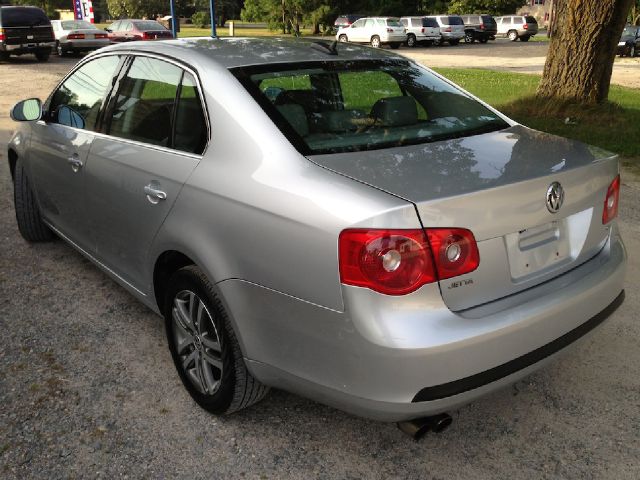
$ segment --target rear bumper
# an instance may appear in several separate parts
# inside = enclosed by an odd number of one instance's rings
[[[0,42],[0,51],[8,53],[17,55],[29,53],[34,53],[38,51],[49,50],[55,47],[55,42],[41,42],[37,43],[21,44],[12,45],[8,45]]]
[[[388,297],[355,287],[344,287],[345,313],[330,310],[245,282],[229,280],[218,285],[229,306],[249,368],[256,377],[267,384],[288,390],[361,416],[388,421],[397,421],[435,414],[455,408],[530,374],[601,323],[622,303],[627,254],[618,233],[614,231],[603,250],[588,262],[550,281],[521,293],[462,312],[452,312],[443,304],[437,287],[427,286],[405,297]]]
[[[62,48],[66,51],[89,51],[98,49],[110,45],[109,41],[105,39],[104,41],[98,40],[78,40],[63,42],[61,42]]]

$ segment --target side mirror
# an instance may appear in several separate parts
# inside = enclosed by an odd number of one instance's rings
[[[112,33],[112,30],[108,28],[105,28],[104,30],[109,33]]]
[[[32,121],[39,120],[42,116],[42,104],[40,100],[36,98],[29,99],[18,102],[11,110],[10,115],[12,120],[17,121]]]

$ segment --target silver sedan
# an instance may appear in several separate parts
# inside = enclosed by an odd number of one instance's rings
[[[451,421],[445,412],[524,377],[602,323],[623,302],[626,253],[617,225],[620,184],[618,158],[608,152],[521,126],[427,68],[390,52],[347,44],[273,39],[199,39],[113,45],[83,59],[44,101],[28,99],[14,106],[11,118],[21,122],[9,145],[8,159],[14,183],[17,224],[27,242],[63,238],[164,319],[169,347],[182,383],[200,406],[219,415],[233,412],[260,401],[270,386],[285,389],[363,416],[400,423],[411,434],[444,428]]]
[[[53,20],[51,22],[56,40],[56,53],[60,56],[71,53],[77,54],[81,52],[85,52],[95,50],[109,45],[108,34],[101,30],[91,23],[83,20]]]

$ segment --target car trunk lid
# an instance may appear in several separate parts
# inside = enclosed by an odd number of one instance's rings
[[[475,272],[440,282],[441,291],[446,304],[454,311],[466,309],[521,291],[560,275],[592,257],[602,248],[608,238],[609,226],[602,225],[602,215],[607,189],[617,173],[617,160],[609,153],[577,142],[534,131],[521,126],[516,126],[486,134],[420,145],[360,152],[311,156],[311,161],[415,203],[422,224],[426,227],[456,227],[470,229],[477,240],[481,264]],[[556,181],[564,190],[564,203],[556,214],[547,208],[547,191]]]
[[[50,22],[42,10],[31,7],[10,7],[2,9],[0,13],[1,17],[1,25],[4,35],[4,43],[7,45],[27,45],[37,43],[54,41],[54,34]]]

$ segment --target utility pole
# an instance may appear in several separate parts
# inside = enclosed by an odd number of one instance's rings
[[[211,34],[212,38],[217,38],[216,24],[215,13],[215,0],[210,0],[210,12],[211,30]]]

